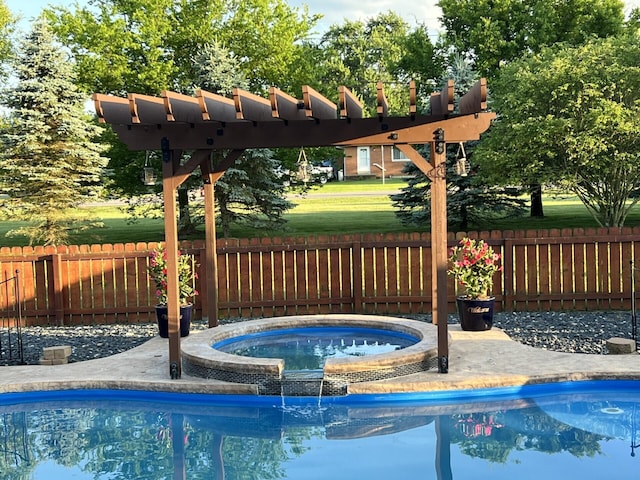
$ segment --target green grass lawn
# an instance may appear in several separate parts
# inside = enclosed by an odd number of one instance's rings
[[[387,179],[384,184],[379,180],[343,182],[331,182],[321,187],[312,189],[307,196],[291,195],[291,201],[297,205],[285,215],[287,222],[286,230],[271,232],[240,227],[232,227],[232,236],[244,238],[259,236],[295,236],[370,233],[416,232],[427,231],[429,227],[403,226],[396,217],[388,193],[402,188],[407,183],[398,179]],[[74,236],[72,242],[77,244],[98,243],[118,243],[160,241],[164,239],[164,228],[162,219],[144,219],[132,224],[126,221],[126,215],[118,206],[93,206],[84,208],[88,217],[99,219],[104,223],[104,228]],[[544,218],[525,217],[506,219],[496,219],[473,229],[479,230],[507,230],[597,227],[597,223],[588,213],[585,207],[575,197],[546,195],[544,201]],[[22,223],[3,220],[0,224],[0,246],[17,246],[29,244],[24,237],[6,237],[4,233]],[[640,225],[640,208],[636,207],[627,219],[626,226]],[[204,238],[203,227],[191,238]]]

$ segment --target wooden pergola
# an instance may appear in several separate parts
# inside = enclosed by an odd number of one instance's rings
[[[132,94],[125,98],[96,93],[93,98],[99,121],[111,124],[121,141],[134,151],[161,150],[163,163],[162,176],[164,203],[165,241],[168,260],[168,304],[170,377],[181,377],[177,259],[178,250],[176,197],[178,188],[198,167],[204,181],[205,231],[206,312],[210,327],[218,325],[217,277],[214,184],[245,150],[255,148],[380,145],[397,147],[431,180],[432,322],[438,325],[438,363],[441,374],[448,372],[447,290],[446,144],[478,140],[496,114],[486,111],[486,79],[481,79],[460,101],[454,115],[454,83],[450,79],[440,93],[431,94],[429,115],[418,114],[415,83],[408,84],[409,110],[406,116],[390,116],[382,83],[377,85],[376,117],[363,118],[363,106],[346,87],[339,87],[338,106],[307,85],[302,88],[302,99],[297,99],[274,87],[269,88],[269,99],[235,88],[232,99],[201,90],[190,96],[164,90],[160,97]],[[430,158],[426,160],[412,145],[430,144]],[[191,153],[187,160],[182,159],[185,152]]]

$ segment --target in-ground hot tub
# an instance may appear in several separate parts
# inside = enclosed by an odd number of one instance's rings
[[[437,327],[431,324],[413,320],[390,317],[363,315],[310,315],[279,317],[242,322],[216,327],[187,337],[181,342],[183,370],[188,375],[237,383],[253,384],[256,388],[256,393],[264,395],[343,395],[348,393],[348,384],[388,379],[437,368]],[[300,369],[295,365],[304,362],[288,361],[293,368],[287,366],[284,358],[270,358],[240,355],[220,351],[230,345],[240,345],[238,351],[244,353],[255,345],[281,342],[283,332],[288,335],[292,332],[296,335],[303,332],[307,336],[305,341],[318,340],[319,344],[331,345],[329,350],[334,351],[337,344],[345,343],[344,348],[335,355],[323,355],[321,365]],[[361,341],[356,338],[359,334],[372,336]],[[345,328],[349,331],[349,336],[345,342]]]

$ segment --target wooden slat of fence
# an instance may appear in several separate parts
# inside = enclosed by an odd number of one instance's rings
[[[92,310],[99,308],[104,308],[104,284],[103,279],[104,265],[104,261],[101,255],[102,249],[100,245],[90,245],[90,251],[93,255],[89,262],[90,281],[92,294],[91,302]],[[96,316],[92,319],[93,322],[106,323],[111,323],[112,319],[102,318]]]
[[[283,316],[286,312],[284,307],[286,279],[285,272],[284,251],[274,251],[272,254],[273,268],[273,289],[272,298],[275,304],[274,308],[272,310],[275,316]],[[279,243],[278,239],[274,239],[274,244]]]
[[[217,256],[218,278],[218,292],[219,314],[223,317],[229,317],[232,315],[231,310],[228,306],[231,304],[231,298],[230,294],[231,286],[231,275],[229,269],[229,253],[224,252],[220,253],[221,248],[219,248],[219,252]],[[218,247],[223,246],[219,240]]]
[[[574,256],[573,245],[565,243],[561,245],[562,262],[561,266],[562,274],[562,291],[565,292],[569,291],[573,292],[575,291],[574,278]],[[574,309],[574,301],[568,297],[562,305],[562,308],[567,309]],[[566,230],[562,230],[561,235],[571,235]]]
[[[327,250],[327,260],[328,270],[327,268],[328,277],[326,280],[328,287],[327,293],[329,298],[340,299],[343,297],[343,292],[341,282],[341,278],[342,274],[341,269],[341,249],[337,248],[332,248]],[[344,313],[343,305],[343,301],[334,301],[327,313]]]
[[[73,324],[76,320],[69,313],[72,307],[78,305],[81,293],[80,286],[80,278],[79,263],[70,261],[69,255],[63,255],[66,253],[73,255],[79,253],[79,247],[71,244],[65,252],[64,246],[59,248],[59,253],[63,253],[61,260],[61,268],[63,279],[63,307],[65,314],[64,324]]]
[[[238,254],[238,267],[239,289],[239,296],[240,306],[246,306],[240,310],[240,316],[247,317],[253,316],[253,310],[249,307],[251,298],[251,293],[250,260],[250,253],[242,252]]]
[[[339,255],[340,255],[341,294],[341,298],[350,300],[341,303],[341,311],[345,313],[360,312],[360,309],[356,306],[360,304],[362,283],[361,272],[360,250],[359,245],[354,243],[350,248],[341,247]]]
[[[527,265],[526,260],[526,245],[516,243],[514,246],[514,260],[513,267],[515,272],[514,277],[515,280],[514,285],[514,297],[515,299],[519,298],[521,293],[523,293],[531,298],[533,293],[527,291],[526,274],[526,268],[515,268],[515,266],[520,265],[522,266]],[[518,310],[534,310],[533,305],[526,301],[515,303],[514,309]]]
[[[585,246],[583,242],[576,241],[573,246],[574,276],[573,282],[574,284],[574,292],[577,294],[582,294],[586,292],[586,271],[588,266],[585,260]],[[577,310],[585,310],[587,306],[584,300],[578,300],[577,298],[574,302],[574,308]]]
[[[550,285],[550,294],[554,295],[563,293],[562,286],[562,255],[561,244],[553,243],[549,245]],[[563,300],[558,300],[552,299],[549,305],[548,309],[555,310],[561,310],[563,306]],[[550,236],[556,236],[560,233],[557,229],[550,230]]]
[[[124,310],[127,306],[127,300],[124,291],[126,283],[125,261],[124,256],[125,248],[125,244],[114,244],[114,254],[113,269],[114,273],[113,277],[114,305]]]
[[[306,284],[307,288],[307,295],[309,307],[309,313],[319,313],[320,309],[320,303],[316,301],[319,299],[318,274],[318,267],[319,269],[317,254],[317,248],[310,246],[309,248],[305,248],[304,252],[306,261],[307,280]]]
[[[595,231],[593,229],[585,230],[585,260],[588,267],[587,270],[586,282],[587,286],[586,291],[596,294],[598,291],[598,259],[596,245],[595,241],[589,238],[590,235],[594,235]],[[587,310],[596,310],[598,307],[598,300],[595,298],[589,298],[587,302]]]
[[[623,304],[622,297],[622,280],[621,275],[622,271],[621,258],[622,245],[618,242],[610,242],[608,246],[609,248],[609,262],[610,268],[609,272],[610,276],[610,303],[609,308],[616,310],[622,308]]]
[[[431,294],[433,278],[432,273],[432,259],[430,243],[429,246],[422,249],[421,255],[422,271],[422,283],[423,285],[422,296],[424,300],[423,307],[423,313],[431,313],[433,302]]]
[[[293,247],[289,250],[284,252],[284,260],[286,283],[287,286],[285,300],[285,312],[290,315],[296,313],[296,309],[288,307],[288,305],[295,305],[295,301],[297,297],[297,288],[298,286],[296,280],[296,252]]]
[[[390,246],[386,248],[386,287],[386,297],[399,297],[398,278],[398,270],[400,266],[398,263],[398,256],[397,247]],[[399,302],[388,302],[387,312],[392,314],[400,312]],[[384,271],[380,276],[383,280],[385,277]]]
[[[19,283],[18,285],[21,290],[20,294],[23,311],[37,310],[39,301],[42,301],[41,307],[46,308],[46,288],[43,262],[38,262],[34,260],[25,259],[24,261],[16,262],[10,262],[1,274],[2,279],[15,275],[17,269],[19,272]],[[36,249],[29,247],[25,247],[19,252],[29,256],[37,256]],[[37,272],[36,267],[40,263],[41,272]],[[38,287],[44,290],[39,296]],[[42,247],[35,247],[42,250]],[[42,279],[37,278],[41,275]]]
[[[270,250],[262,253],[261,279],[262,291],[262,296],[265,301],[269,302],[273,302],[274,298],[273,265],[273,256]],[[276,316],[274,305],[266,307],[263,311],[263,315],[268,316]],[[269,239],[262,239],[261,244],[268,248],[272,245]]]
[[[101,264],[103,269],[102,276],[103,306],[105,308],[110,308],[115,307],[117,294],[115,286],[115,259],[113,258],[114,246],[109,244],[105,244],[101,246],[101,254],[103,257]],[[107,316],[106,321],[108,322],[115,321],[115,317]]]
[[[374,267],[372,270],[374,277],[374,285],[373,294],[369,300],[370,304],[369,312],[374,313],[380,311],[388,311],[389,306],[388,297],[389,295],[386,274],[387,276],[386,259],[387,248],[384,244],[374,247]]]
[[[318,248],[317,261],[318,298],[330,302],[328,303],[320,303],[319,308],[319,313],[330,313],[332,309],[331,300],[330,268],[329,259],[329,250],[324,245],[328,244],[328,239],[323,236],[318,238],[319,243],[324,246]]]
[[[407,287],[407,294],[411,291],[415,292],[422,297],[425,295],[425,290],[422,277],[421,246],[408,247],[409,267],[409,271],[407,277],[408,282]],[[421,301],[409,302],[409,313],[422,313],[423,309],[423,302]]]
[[[309,292],[309,286],[307,282],[307,252],[304,245],[296,245],[295,265],[296,269],[295,274],[296,272],[296,295],[294,301],[295,307],[295,311],[302,314],[312,313],[308,302],[310,297]]]
[[[411,290],[411,278],[412,274],[411,270],[410,251],[410,247],[406,246],[397,247],[398,271],[399,271],[397,285],[399,295],[403,297],[409,297]],[[410,313],[412,302],[401,302],[398,307],[398,311],[401,313]]]
[[[598,254],[598,261],[597,265],[598,271],[598,293],[608,292],[610,287],[609,268],[609,245],[605,242],[598,242],[597,248]],[[609,300],[600,300],[598,303],[598,309],[602,308],[609,309]]]
[[[622,242],[621,255],[620,262],[621,260],[621,273],[620,271],[621,278],[622,300],[620,308],[626,310],[631,310],[631,261],[633,257],[633,241],[627,239]],[[633,234],[633,230],[630,228],[622,228],[622,235],[628,238]]]
[[[137,288],[136,305],[140,307],[147,306],[154,306],[156,302],[152,284],[150,286],[148,273],[149,257],[148,251],[144,243],[137,243],[134,248],[139,254],[136,258],[137,284]],[[141,313],[128,319],[129,322],[148,322],[152,320],[149,315]],[[200,260],[197,272],[202,272],[203,267]],[[197,273],[200,278],[205,276],[201,273]]]
[[[544,247],[539,244],[530,244],[524,246],[524,256],[526,264],[526,292],[531,296],[537,296],[541,294],[547,293],[547,291],[543,289],[543,286],[538,284],[538,280],[540,275],[538,259],[538,253],[544,251]],[[526,231],[526,237],[535,237],[536,233],[535,231]]]

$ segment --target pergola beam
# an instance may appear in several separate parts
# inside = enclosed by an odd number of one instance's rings
[[[196,90],[196,95],[201,109],[203,121],[215,121],[225,123],[237,120],[235,104],[234,100],[200,89]]]
[[[453,112],[454,108],[454,82],[450,78],[440,92],[431,94],[430,101],[431,115],[447,115]]]
[[[319,120],[324,119],[333,119],[337,118],[337,106],[318,92],[309,86],[302,86],[304,108],[307,117],[311,117]]]
[[[389,117],[382,122],[375,118],[366,118],[349,121],[345,119],[324,120],[314,123],[306,121],[291,121],[286,125],[282,122],[234,123],[226,128],[214,123],[203,123],[192,125],[173,122],[151,128],[145,125],[114,125],[115,130],[123,142],[132,150],[156,150],[163,138],[169,139],[172,148],[193,149],[216,149],[289,147],[294,148],[320,146],[394,145],[399,143],[414,144],[423,144],[432,140],[434,129],[445,128],[447,132],[447,143],[455,143],[479,139],[481,133],[487,129],[495,115],[492,111],[477,114],[447,118],[443,116],[416,116],[414,120],[408,117]]]
[[[376,88],[376,93],[377,105],[376,112],[379,118],[380,119],[388,117],[388,112],[389,108],[387,99],[384,92],[384,88],[382,82],[378,82]]]
[[[269,95],[272,111],[272,116],[286,121],[293,120],[306,120],[307,118],[304,108],[304,103],[274,87],[271,87],[269,91]]]
[[[363,112],[363,107],[361,103],[353,93],[345,86],[339,86],[339,94],[340,116],[343,118],[353,119],[362,118]]]
[[[238,88],[233,88],[233,95],[236,112],[236,118],[239,120],[245,119],[255,122],[265,122],[278,120],[272,117],[271,105],[269,100]]]

